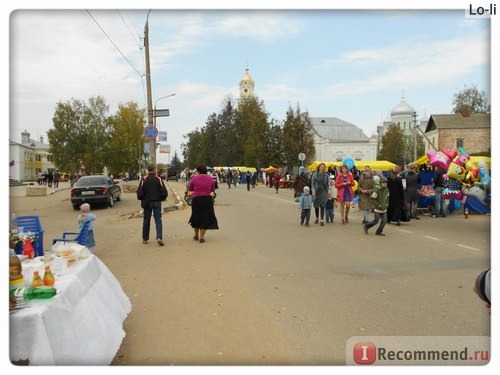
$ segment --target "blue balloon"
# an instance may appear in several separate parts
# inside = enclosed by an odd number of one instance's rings
[[[343,159],[343,164],[346,165],[349,171],[353,169],[354,167],[354,160],[352,159],[353,158],[347,157]]]

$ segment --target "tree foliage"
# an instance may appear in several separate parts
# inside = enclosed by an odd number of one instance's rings
[[[298,154],[303,152],[306,156],[305,164],[312,163],[315,154],[315,150],[312,124],[307,112],[301,112],[298,103],[295,111],[290,107],[288,108],[283,126],[283,153],[288,165],[293,166],[299,165]]]
[[[405,141],[405,134],[403,130],[396,124],[390,124],[386,132],[383,136],[381,142],[382,147],[381,147],[379,159],[389,161],[397,164],[401,164],[405,162],[408,157],[408,152],[407,145]]]
[[[471,85],[470,87],[466,87],[462,90],[454,94],[453,99],[453,113],[458,113],[462,114],[471,113],[486,113],[490,111],[490,105],[485,91],[479,91],[475,85]]]
[[[118,172],[127,172],[132,173],[140,169],[140,162],[142,158],[144,142],[143,133],[143,124],[145,113],[144,109],[139,109],[138,104],[134,102],[130,102],[124,105],[119,105],[116,115],[112,117],[112,136],[110,142],[110,151],[108,159],[108,169]]]
[[[186,141],[182,144],[184,160],[185,165],[192,168],[199,164],[204,164],[212,166],[256,166],[263,165],[270,159],[269,152],[270,143],[268,142],[271,125],[268,114],[265,110],[264,103],[256,97],[249,98],[241,101],[237,107],[234,104],[234,100],[231,96],[227,96],[222,100],[220,112],[209,115],[203,127],[191,132],[184,136]]]
[[[175,151],[173,156],[171,160],[169,168],[171,168],[176,171],[179,171],[183,169],[182,163],[177,153],[177,151]]]
[[[82,159],[87,171],[99,173],[103,170],[109,148],[109,142],[111,135],[111,123],[108,114],[109,108],[104,99],[98,96],[90,98],[87,103],[72,98],[69,102],[57,102],[53,120],[53,127],[47,132],[49,143],[49,151],[52,155],[54,164],[58,169],[69,172],[78,170],[78,160]]]
[[[236,123],[242,137],[237,140],[240,145],[243,152],[242,164],[246,166],[256,166],[261,158],[265,156],[266,150],[265,142],[269,131],[268,114],[265,110],[264,102],[259,100],[255,97],[251,97],[239,103],[236,115]]]
[[[79,170],[81,160],[87,174],[93,173],[98,174],[102,173],[105,167],[112,173],[128,172],[137,171],[139,167],[138,161],[143,152],[143,126],[144,110],[139,109],[137,104],[132,102],[120,106],[114,117],[109,114],[109,107],[103,98],[99,96],[90,98],[87,102],[74,99],[64,102],[57,102],[53,118],[53,127],[47,132],[49,144],[49,151],[52,155],[53,161],[57,169],[71,173]]]

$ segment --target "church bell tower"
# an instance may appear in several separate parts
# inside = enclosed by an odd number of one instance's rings
[[[254,86],[255,84],[249,73],[249,68],[245,68],[245,73],[241,80],[239,85],[240,91],[240,100],[248,99],[249,98],[253,96],[254,96]]]

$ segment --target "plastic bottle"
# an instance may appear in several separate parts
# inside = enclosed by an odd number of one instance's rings
[[[468,208],[465,208],[464,213],[464,218],[467,219],[468,219],[469,213]]]
[[[12,213],[10,229],[10,231],[12,234],[16,234],[20,231],[18,231],[18,227],[16,221],[16,214],[14,213]]]
[[[32,287],[34,288],[42,286],[44,286],[44,283],[38,271],[34,271],[32,282]]]
[[[25,240],[25,244],[23,248],[23,255],[27,256],[29,259],[33,259],[34,257],[34,248],[31,242],[31,240],[27,239]]]
[[[21,297],[25,300],[42,299],[49,299],[57,294],[57,290],[52,287],[35,288],[27,287],[18,288],[10,292],[10,296],[15,297]]]
[[[55,280],[53,273],[51,272],[50,265],[46,265],[45,268],[43,279],[43,282],[45,286],[54,286]]]
[[[9,285],[10,285],[9,289],[15,289],[24,286],[24,278],[22,272],[22,266],[18,256],[14,254],[9,256]]]

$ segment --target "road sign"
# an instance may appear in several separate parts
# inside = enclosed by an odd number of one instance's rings
[[[167,131],[159,131],[158,136],[159,136],[158,139],[159,142],[165,142],[169,141],[167,139]]]
[[[156,110],[156,108],[153,113],[153,116],[156,117],[164,117],[169,116],[169,109],[160,109]]]
[[[298,155],[298,159],[301,161],[304,161],[306,157],[307,156],[303,153],[299,153]]]
[[[152,140],[156,139],[156,138],[158,135],[158,129],[152,125],[149,125],[144,128],[144,135],[145,135],[147,139]]]

